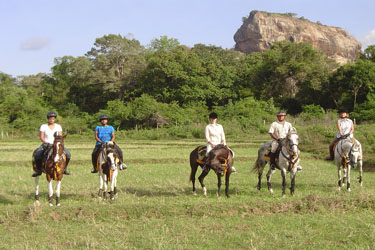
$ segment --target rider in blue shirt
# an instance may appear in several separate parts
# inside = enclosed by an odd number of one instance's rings
[[[104,114],[103,114],[99,116],[99,120],[101,124],[101,126],[97,126],[95,129],[95,134],[96,144],[94,149],[92,153],[92,157],[93,169],[90,173],[97,173],[98,171],[96,166],[97,164],[97,160],[99,151],[101,147],[102,143],[106,143],[110,141],[114,142],[115,138],[115,131],[113,127],[108,125],[108,116]],[[118,156],[119,156],[120,160],[120,170],[126,169],[127,167],[123,162],[123,155],[122,151],[117,144],[115,144],[115,148]]]

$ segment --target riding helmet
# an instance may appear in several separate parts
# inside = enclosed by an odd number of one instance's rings
[[[217,119],[218,117],[217,113],[213,112],[209,114],[209,118],[212,119]]]
[[[279,110],[276,115],[278,116],[282,115],[286,115],[286,112],[282,110]]]
[[[341,113],[349,113],[347,109],[343,108],[340,108],[338,111],[339,115]]]
[[[107,119],[105,120],[108,120],[109,119],[107,115],[106,114],[102,114],[100,115],[99,116],[99,121]]]
[[[47,119],[50,117],[55,117],[56,119],[57,115],[55,111],[48,111],[46,117],[47,115]]]

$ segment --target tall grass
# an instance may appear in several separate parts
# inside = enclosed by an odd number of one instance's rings
[[[189,154],[203,140],[118,140],[119,144],[123,150],[128,169],[120,172],[118,183],[120,192],[114,203],[97,198],[98,176],[90,173],[91,167],[90,158],[94,143],[88,138],[67,138],[65,142],[72,154],[70,169],[73,175],[63,177],[61,207],[48,207],[46,181],[41,177],[41,206],[35,206],[33,198],[33,181],[31,177],[31,153],[38,145],[37,140],[12,140],[0,141],[0,249],[277,249],[325,249],[330,248],[369,249],[374,247],[375,227],[375,175],[371,172],[364,172],[364,188],[356,182],[357,170],[352,175],[352,192],[336,191],[337,175],[335,166],[331,163],[316,159],[314,154],[303,152],[302,159],[303,172],[297,174],[296,195],[281,198],[281,178],[278,172],[272,179],[275,194],[271,195],[267,190],[264,178],[261,191],[256,191],[257,176],[249,172],[255,160],[258,146],[268,139],[267,135],[258,135],[247,139],[231,140],[229,145],[236,152],[235,165],[239,173],[230,177],[230,199],[216,196],[217,177],[211,172],[205,179],[208,195],[204,197],[198,184],[198,195],[193,197],[188,179],[190,172],[188,160]]]

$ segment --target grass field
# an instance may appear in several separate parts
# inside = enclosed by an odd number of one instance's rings
[[[288,192],[286,198],[281,198],[281,179],[279,171],[273,178],[274,195],[269,194],[264,178],[261,191],[256,190],[257,176],[250,171],[255,159],[258,146],[269,137],[231,142],[229,146],[236,152],[235,163],[238,173],[231,176],[230,198],[216,196],[217,177],[211,172],[205,180],[209,195],[205,198],[198,183],[198,196],[193,196],[189,181],[190,167],[188,161],[189,154],[201,141],[184,140],[118,141],[129,169],[120,172],[118,182],[119,194],[114,203],[101,201],[97,196],[98,186],[98,176],[90,173],[91,167],[90,160],[93,142],[86,139],[73,139],[68,137],[65,144],[73,156],[69,169],[73,175],[64,177],[61,192],[61,207],[49,207],[47,203],[47,190],[45,176],[40,180],[41,206],[34,206],[34,190],[31,165],[31,153],[40,143],[36,140],[0,140],[0,249],[343,249],[375,249],[375,173],[364,172],[364,187],[360,187],[356,179],[358,171],[352,171],[352,192],[337,191],[337,171],[333,163],[320,160],[307,153],[302,153],[303,172],[298,173],[296,181],[296,195],[292,198]]]

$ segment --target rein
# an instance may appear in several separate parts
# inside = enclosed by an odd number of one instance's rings
[[[287,153],[290,157],[287,156],[281,148],[281,152],[284,158],[286,158],[288,161],[288,167],[289,171],[293,168],[295,164],[298,160],[299,159],[299,155],[298,153],[296,154],[290,152],[289,149],[293,147],[293,146],[297,146],[297,151],[298,149],[298,144],[292,143],[294,144],[289,144],[288,142],[289,147],[285,147],[287,152]]]

